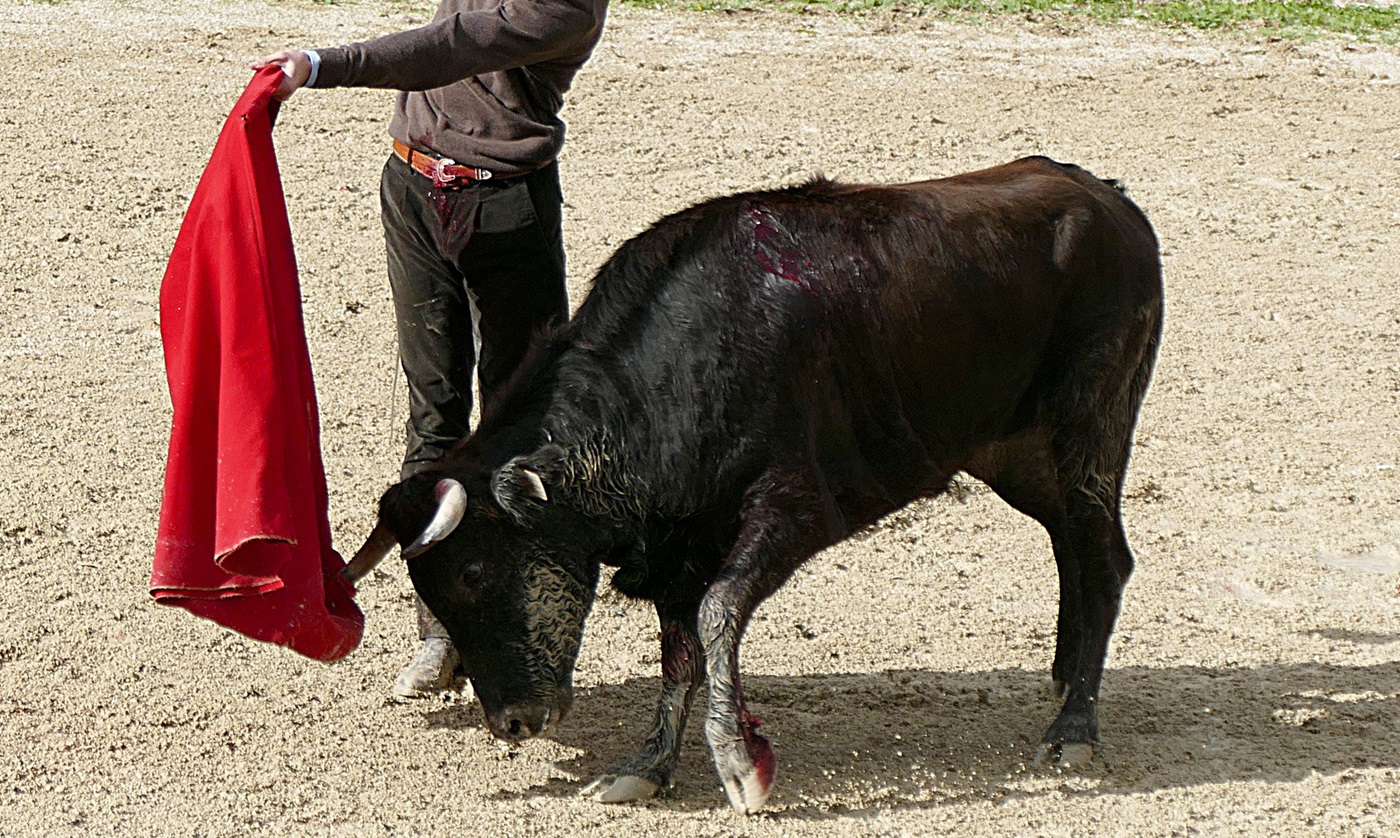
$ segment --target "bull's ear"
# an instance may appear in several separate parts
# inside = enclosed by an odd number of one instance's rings
[[[525,512],[530,502],[548,502],[549,494],[541,474],[527,467],[524,457],[517,457],[498,469],[492,480],[492,493],[499,506],[513,517],[519,519]]]
[[[551,444],[531,454],[513,458],[498,470],[492,480],[492,492],[498,504],[513,517],[519,518],[532,502],[547,504],[550,500],[550,487],[559,476],[563,452]]]

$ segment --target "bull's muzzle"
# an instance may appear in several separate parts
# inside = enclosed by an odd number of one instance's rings
[[[551,732],[567,714],[572,702],[572,694],[565,694],[550,702],[535,702],[510,705],[497,712],[487,713],[488,726],[495,737],[511,743],[516,743]]]

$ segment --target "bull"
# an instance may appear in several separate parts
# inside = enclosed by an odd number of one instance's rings
[[[1036,156],[961,176],[899,185],[850,185],[819,179],[798,187],[720,197],[673,214],[622,245],[603,266],[572,321],[539,339],[511,383],[484,409],[479,428],[431,471],[393,486],[381,497],[376,530],[345,572],[356,579],[399,543],[417,593],[449,629],[494,735],[512,743],[552,731],[571,707],[573,670],[602,565],[616,567],[611,583],[623,594],[653,603],[660,623],[662,685],[654,722],[640,751],[585,787],[605,803],[648,798],[670,782],[693,698],[704,685],[709,702],[703,729],[729,802],[742,814],[760,810],[772,790],[776,758],[744,701],[737,651],[754,610],[813,555],[913,501],[943,493],[959,472],[970,474],[1049,532],[1061,594],[1051,675],[1064,705],[1041,739],[1039,757],[1067,765],[1089,759],[1100,736],[1096,707],[1109,639],[1134,562],[1121,520],[1121,498],[1134,430],[1160,341],[1163,292],[1158,242],[1146,216],[1121,190],[1079,168]]]

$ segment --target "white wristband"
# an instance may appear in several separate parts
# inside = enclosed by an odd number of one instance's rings
[[[319,74],[321,59],[318,52],[311,50],[303,50],[304,55],[307,57],[311,65],[310,73],[304,86],[309,87],[314,87]]]

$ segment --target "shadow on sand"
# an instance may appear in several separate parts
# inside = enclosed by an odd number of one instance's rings
[[[883,809],[935,806],[965,799],[997,800],[1055,792],[1060,795],[1126,794],[1239,780],[1290,781],[1355,769],[1400,767],[1400,664],[1348,667],[1319,664],[1287,664],[1245,669],[1187,667],[1110,669],[1106,676],[1101,717],[1103,742],[1094,765],[1073,773],[1028,768],[1040,735],[1059,709],[1042,674],[1023,670],[956,672],[917,670],[782,677],[751,675],[744,680],[749,702],[775,744],[780,769],[771,804],[796,816],[827,817],[850,809],[823,802],[856,799]],[[573,796],[584,782],[632,753],[649,725],[660,680],[641,678],[579,691],[572,713],[554,739],[579,754],[557,766],[581,782],[553,781],[505,797]],[[724,800],[693,718],[674,786],[654,805],[686,811],[713,808]],[[430,724],[458,728],[479,726],[479,711],[433,713]]]

